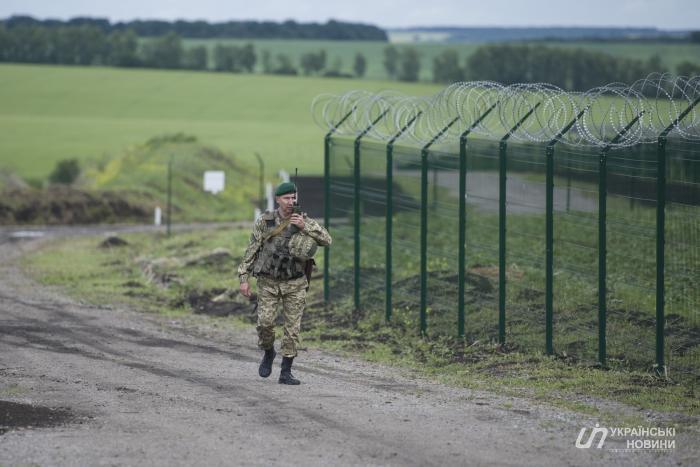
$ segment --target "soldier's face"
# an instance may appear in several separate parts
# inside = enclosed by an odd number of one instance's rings
[[[279,206],[284,213],[288,214],[292,212],[292,208],[296,200],[296,193],[291,193],[276,197],[276,201]]]

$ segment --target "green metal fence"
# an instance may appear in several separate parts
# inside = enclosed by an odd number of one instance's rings
[[[563,355],[584,363],[607,367],[649,370],[695,384],[699,377],[698,279],[700,275],[700,146],[681,120],[693,115],[696,98],[669,119],[667,129],[651,140],[645,115],[650,109],[625,109],[623,123],[598,130],[604,144],[573,144],[584,137],[587,106],[569,113],[563,123],[536,138],[523,138],[545,126],[539,99],[528,99],[531,103],[510,119],[495,115],[501,102],[497,97],[481,103],[470,121],[441,102],[411,107],[413,118],[397,118],[392,130],[379,137],[370,128],[397,113],[395,100],[358,118],[346,134],[329,137],[326,148],[327,224],[335,240],[326,260],[325,300],[351,300],[356,314],[382,313],[387,321],[401,318],[415,324],[418,331],[429,336],[452,334],[472,340],[490,340],[512,348]],[[417,125],[431,106],[442,106],[441,124]],[[491,128],[478,127],[481,117]],[[536,128],[527,119],[538,119]],[[355,101],[354,112],[362,107]]]

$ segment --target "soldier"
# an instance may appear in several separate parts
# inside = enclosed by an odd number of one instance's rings
[[[273,212],[266,211],[255,223],[243,260],[238,269],[241,293],[247,297],[251,297],[251,288],[248,281],[250,274],[257,278],[258,292],[257,322],[258,344],[265,353],[259,368],[259,376],[266,378],[271,374],[273,361],[276,354],[274,347],[275,332],[274,327],[278,302],[282,302],[284,321],[284,335],[281,346],[283,356],[279,384],[299,385],[300,381],[292,376],[291,369],[297,350],[301,320],[313,262],[312,258],[318,246],[327,246],[331,244],[331,237],[325,229],[304,213],[296,212],[297,189],[294,183],[285,182],[276,187],[275,198],[279,208]]]

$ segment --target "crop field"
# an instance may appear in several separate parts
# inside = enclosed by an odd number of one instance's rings
[[[253,44],[258,55],[257,71],[263,71],[261,58],[263,51],[268,50],[274,62],[276,54],[285,54],[298,66],[301,54],[318,51],[324,49],[327,54],[326,68],[332,68],[334,64],[340,63],[340,72],[353,73],[352,68],[355,55],[360,52],[367,58],[366,78],[373,80],[389,79],[382,63],[384,50],[390,43],[370,41],[332,41],[298,40],[190,39],[184,40],[185,47],[204,45],[209,46],[210,54],[216,44],[235,45]],[[606,53],[618,57],[643,60],[647,60],[654,55],[659,55],[664,66],[675,72],[675,66],[684,61],[700,63],[700,44],[639,43],[613,42],[536,42],[530,44],[566,48],[579,48]],[[413,47],[418,50],[421,62],[420,81],[432,81],[432,59],[448,48],[458,51],[463,66],[467,57],[483,44],[470,43],[454,44],[428,43],[418,43],[412,44],[400,43],[392,45],[398,48]]]
[[[440,87],[426,84],[407,84],[370,81],[175,71],[23,65],[0,65],[0,159],[0,168],[9,169],[26,178],[45,178],[60,159],[100,160],[121,156],[130,146],[143,143],[154,136],[180,132],[197,137],[200,143],[215,147],[255,166],[254,152],[258,152],[266,162],[267,173],[282,169],[291,170],[296,167],[306,174],[322,174],[322,130],[315,125],[310,114],[310,104],[315,96],[322,93],[340,93],[352,89],[380,90],[386,88],[396,89],[415,95],[431,95]]]

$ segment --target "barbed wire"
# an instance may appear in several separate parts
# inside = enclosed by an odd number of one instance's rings
[[[337,135],[356,136],[367,130],[367,136],[380,141],[388,141],[409,125],[402,137],[411,144],[424,145],[442,132],[439,142],[457,141],[464,132],[491,139],[499,139],[510,133],[510,139],[542,143],[558,138],[564,145],[605,147],[633,121],[638,120],[611,146],[622,147],[655,142],[660,134],[669,127],[672,133],[686,140],[700,141],[700,105],[695,106],[700,96],[700,77],[687,77],[655,73],[632,84],[612,83],[582,92],[569,92],[547,83],[522,83],[507,85],[486,81],[462,82],[451,84],[433,96],[417,97],[394,91],[371,92],[355,90],[339,95],[326,94],[317,96],[312,103],[311,110],[315,123],[325,130],[334,129]],[[568,132],[563,130],[575,120]],[[690,108],[689,112],[680,120],[681,115]],[[350,115],[341,125],[337,124]]]

